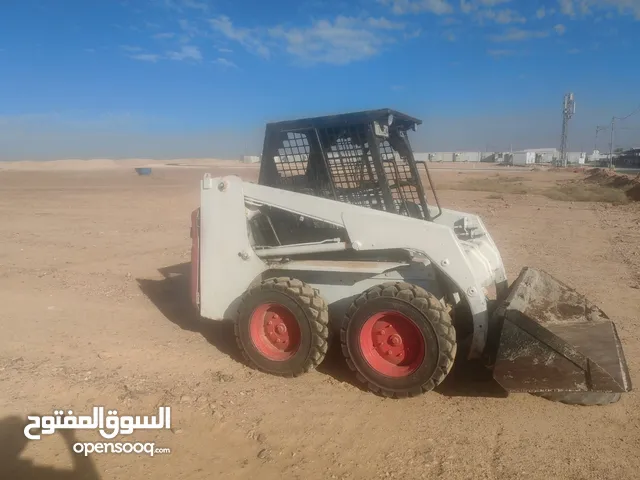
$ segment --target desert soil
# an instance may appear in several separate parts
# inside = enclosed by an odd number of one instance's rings
[[[249,478],[272,479],[392,478],[495,479],[637,479],[640,466],[640,396],[634,391],[607,407],[578,407],[555,403],[527,394],[506,395],[480,372],[461,371],[451,375],[436,391],[407,400],[384,399],[360,389],[338,352],[332,351],[318,370],[296,379],[282,379],[257,372],[242,364],[229,325],[200,321],[190,308],[188,294],[189,228],[191,211],[198,206],[199,181],[205,169],[179,167],[155,169],[151,176],[137,176],[131,168],[0,171],[0,478],[13,478],[10,468],[22,468],[26,478],[53,478],[72,469],[74,457],[59,433],[25,444],[20,424],[31,413],[46,415],[59,408],[85,414],[96,404],[117,409],[121,414],[152,415],[161,404],[172,408],[172,430],[138,432],[119,441],[152,441],[172,452],[151,457],[132,454],[95,454],[89,457],[101,479],[169,478],[174,479]],[[616,321],[633,381],[640,375],[640,211],[638,204],[619,206],[554,201],[541,196],[443,190],[439,198],[445,206],[481,214],[499,246],[511,280],[526,265],[543,268],[589,297]],[[496,173],[434,169],[434,181],[448,186],[472,175],[480,177]],[[579,173],[527,172],[531,182],[541,185],[578,177]],[[211,174],[237,174],[255,181],[258,167],[211,168]],[[78,431],[78,442],[103,441],[96,431]],[[96,478],[78,474],[60,478]]]

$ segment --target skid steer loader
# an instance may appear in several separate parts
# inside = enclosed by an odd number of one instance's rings
[[[457,354],[484,361],[496,381],[508,392],[528,392],[566,403],[589,405],[613,403],[632,386],[615,324],[595,305],[544,271],[526,267],[510,286],[498,248],[479,216],[441,208],[425,162],[415,161],[407,134],[422,122],[390,108],[267,124],[258,183],[243,182],[238,176],[212,177],[207,173],[201,181],[200,206],[192,214],[192,300],[202,317],[214,320],[233,319],[239,348],[251,366],[274,375],[297,376],[317,367],[324,359],[330,340],[336,336],[348,365],[371,391],[390,397],[408,397],[432,390],[449,374]],[[426,186],[433,200],[427,203]]]

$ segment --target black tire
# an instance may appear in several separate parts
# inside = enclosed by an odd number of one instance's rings
[[[389,282],[369,288],[352,303],[345,317],[341,331],[342,351],[351,370],[355,371],[359,381],[365,383],[372,392],[395,398],[402,398],[419,395],[432,390],[443,381],[453,366],[457,348],[456,333],[450,317],[441,303],[435,296],[418,286],[403,282]],[[424,348],[423,358],[414,371],[404,376],[389,376],[374,368],[363,353],[360,341],[360,333],[367,322],[372,316],[385,311],[399,312],[406,320],[408,318],[419,331]]]
[[[621,393],[583,392],[533,392],[532,394],[546,399],[552,401],[573,405],[586,406],[602,406],[617,403],[621,398]]]
[[[235,334],[238,346],[249,365],[263,372],[284,377],[296,377],[316,368],[323,360],[327,352],[329,332],[328,325],[328,304],[320,295],[318,290],[311,287],[300,280],[288,277],[280,277],[265,280],[247,291],[241,300],[235,324]],[[266,304],[275,304],[279,308],[284,307],[292,314],[298,329],[298,349],[288,358],[275,360],[262,352],[257,346],[251,333],[251,320],[258,308]]]

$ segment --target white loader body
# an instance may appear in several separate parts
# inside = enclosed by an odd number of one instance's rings
[[[202,181],[199,214],[194,216],[192,263],[192,294],[201,316],[214,320],[234,318],[240,298],[249,287],[269,277],[288,276],[299,278],[319,290],[328,303],[332,316],[341,316],[349,303],[369,287],[384,282],[402,280],[421,286],[444,302],[445,298],[466,301],[473,317],[473,335],[469,358],[481,357],[486,344],[489,320],[486,292],[494,288],[499,299],[506,294],[508,285],[502,259],[495,244],[478,216],[444,209],[435,221],[428,221],[242,181],[237,176],[215,177],[205,175]],[[328,238],[320,242],[264,247],[253,244],[248,220],[258,207],[267,206],[343,228],[349,241]],[[411,261],[381,260],[377,261],[298,259],[303,254],[352,251],[358,252],[402,249],[411,253]]]

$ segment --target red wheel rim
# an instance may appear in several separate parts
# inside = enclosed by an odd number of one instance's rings
[[[301,333],[295,316],[290,310],[279,304],[270,304],[259,305],[253,312],[250,320],[249,331],[252,342],[258,351],[269,360],[282,361],[289,359],[299,350]]]
[[[360,348],[364,357],[371,367],[381,374],[391,377],[405,377],[416,371],[422,363],[425,356],[425,345],[424,336],[414,321],[397,311],[385,311],[374,314],[366,320],[360,332],[359,339]]]

